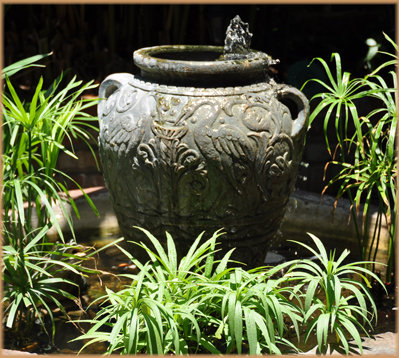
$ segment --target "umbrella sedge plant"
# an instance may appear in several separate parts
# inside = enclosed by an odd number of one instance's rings
[[[65,273],[69,272],[78,275],[84,275],[94,270],[86,270],[81,263],[87,259],[92,257],[95,251],[86,249],[72,241],[67,244],[53,208],[55,202],[59,205],[66,219],[73,237],[74,233],[71,214],[65,204],[70,204],[78,218],[79,215],[77,208],[67,189],[66,182],[71,181],[80,188],[78,184],[57,168],[58,159],[61,152],[77,159],[73,151],[72,139],[79,138],[93,151],[90,130],[97,130],[93,123],[97,119],[85,113],[86,109],[96,104],[96,100],[82,100],[82,93],[96,87],[92,82],[85,84],[73,77],[65,87],[61,89],[62,75],[56,79],[48,89],[43,88],[44,81],[41,77],[29,102],[22,100],[12,84],[10,77],[29,67],[44,67],[36,62],[52,54],[45,54],[31,57],[17,62],[3,69],[1,78],[5,80],[2,96],[3,108],[2,198],[3,206],[3,286],[4,321],[7,329],[11,329],[14,337],[31,336],[30,332],[37,321],[49,338],[53,338],[55,331],[53,309],[58,307],[65,315],[61,299],[73,300],[77,298],[67,290],[58,288],[58,284],[65,284],[71,288],[76,287],[75,283],[65,278]],[[54,228],[57,232],[60,242],[50,242],[47,237],[49,230]],[[98,213],[91,199],[81,190],[94,211]],[[71,254],[74,250],[81,250],[81,256]],[[46,324],[49,319],[51,328]],[[69,150],[66,143],[71,144]]]
[[[338,53],[333,53],[331,57],[335,71],[331,69],[327,62],[321,58],[316,58],[308,65],[317,60],[323,67],[329,80],[312,79],[306,82],[303,87],[309,82],[317,82],[325,89],[310,100],[317,103],[309,118],[309,127],[317,118],[322,118],[327,149],[331,156],[331,160],[325,167],[334,166],[339,172],[329,180],[323,192],[334,184],[338,184],[337,200],[346,195],[352,205],[351,216],[356,228],[361,258],[365,261],[375,261],[382,242],[381,234],[385,219],[389,234],[387,247],[388,257],[385,275],[388,282],[394,281],[395,253],[397,174],[397,156],[395,144],[397,121],[397,78],[394,67],[397,63],[397,44],[384,33],[385,38],[393,48],[392,52],[377,51],[378,55],[390,58],[363,78],[351,78],[351,74],[342,70],[341,58]],[[369,113],[363,113],[358,101],[366,99],[377,104]],[[376,219],[373,227],[371,220],[373,202],[376,207]],[[337,142],[335,149],[331,147],[331,138]],[[332,125],[334,129],[332,137],[330,133]],[[375,270],[374,266],[370,269]]]
[[[150,260],[144,263],[139,262],[128,252],[118,246],[140,270],[138,274],[124,274],[132,282],[117,293],[107,288],[105,294],[92,303],[102,307],[93,319],[74,322],[90,324],[91,328],[73,341],[84,340],[81,352],[89,345],[104,342],[108,345],[105,354],[198,354],[202,353],[223,354],[278,354],[298,352],[299,348],[293,342],[293,336],[298,342],[305,333],[305,341],[315,329],[320,351],[332,341],[325,335],[331,330],[337,333],[342,347],[348,352],[348,334],[362,349],[358,331],[363,331],[362,323],[371,324],[376,312],[374,302],[366,286],[350,277],[357,275],[367,283],[366,273],[372,276],[381,283],[376,276],[358,263],[341,264],[349,256],[347,250],[335,261],[333,253],[328,257],[320,240],[311,235],[317,249],[303,245],[320,260],[320,264],[308,259],[290,261],[273,267],[263,267],[247,270],[229,258],[234,249],[229,251],[220,259],[215,258],[217,241],[221,235],[220,231],[201,244],[203,234],[198,236],[185,256],[178,261],[174,240],[168,232],[164,246],[149,232],[140,228],[152,242],[152,248],[142,243],[136,243],[147,251]],[[323,290],[327,292],[328,302],[320,301],[317,296]],[[349,290],[353,295],[345,297],[343,289]],[[358,306],[350,303],[353,298],[358,301]],[[370,304],[372,308],[372,315],[366,310]]]

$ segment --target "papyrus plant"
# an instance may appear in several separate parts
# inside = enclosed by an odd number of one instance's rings
[[[290,267],[285,276],[293,278],[294,290],[300,292],[303,312],[303,327],[305,331],[305,344],[311,335],[316,334],[318,352],[325,354],[328,349],[343,348],[346,354],[350,353],[349,336],[363,353],[361,335],[369,336],[367,329],[373,330],[373,323],[377,323],[377,308],[369,290],[371,286],[369,278],[373,279],[383,286],[382,281],[373,273],[362,265],[372,262],[346,262],[350,253],[349,250],[344,250],[338,258],[335,257],[335,250],[328,254],[319,238],[309,233],[317,249],[303,243],[292,241],[304,247],[313,255],[313,259],[299,260]]]
[[[96,130],[92,122],[97,119],[88,114],[83,110],[96,104],[93,100],[80,99],[82,92],[97,87],[91,83],[84,84],[74,78],[63,88],[59,89],[62,76],[55,80],[49,89],[43,89],[43,78],[40,79],[32,98],[28,104],[20,99],[9,78],[5,76],[6,84],[3,95],[3,135],[2,176],[3,184],[2,189],[4,216],[4,223],[8,231],[15,237],[23,237],[32,232],[32,219],[34,210],[38,219],[38,228],[50,223],[56,227],[59,235],[63,238],[62,232],[52,208],[53,202],[58,202],[62,209],[72,231],[71,215],[67,212],[63,203],[68,201],[79,215],[66,187],[66,180],[74,181],[64,173],[57,169],[58,158],[61,151],[73,158],[78,159],[73,152],[67,148],[66,143],[72,143],[72,138],[78,138],[86,143],[91,150],[89,129]],[[89,197],[85,195],[92,208],[96,210]]]
[[[394,67],[397,62],[396,53],[380,52],[377,52],[391,58],[363,78],[351,78],[350,73],[342,71],[341,60],[339,53],[333,53],[331,59],[336,67],[334,72],[322,57],[313,60],[321,63],[329,80],[324,82],[318,78],[309,80],[319,83],[325,90],[312,97],[311,101],[317,102],[317,106],[311,114],[309,120],[309,125],[319,117],[324,118],[324,131],[327,148],[332,160],[327,164],[337,167],[339,172],[327,183],[326,189],[333,184],[338,184],[337,200],[346,194],[352,205],[352,217],[356,228],[360,253],[363,260],[375,261],[380,242],[380,236],[384,217],[388,225],[389,234],[388,253],[388,263],[386,273],[387,280],[392,280],[392,272],[394,267],[396,222],[397,155],[395,144],[397,121],[397,78]],[[368,99],[377,104],[374,109],[368,113],[361,113],[359,101]],[[377,217],[375,226],[371,228],[371,204],[376,197]],[[328,131],[330,124],[335,128],[333,135],[337,143],[335,148],[331,148],[329,137],[331,133]],[[385,37],[397,52],[397,45],[384,33]],[[361,210],[360,220],[358,214]]]
[[[77,284],[65,277],[70,273],[81,275],[87,271],[80,263],[94,254],[93,250],[89,253],[73,242],[66,243],[53,207],[56,202],[62,209],[70,227],[70,232],[74,233],[71,217],[64,203],[70,203],[78,216],[78,211],[67,189],[66,180],[73,180],[57,168],[58,155],[63,152],[76,159],[75,153],[66,146],[74,138],[82,139],[91,149],[89,129],[96,129],[92,123],[97,119],[85,113],[85,109],[96,104],[96,101],[90,101],[80,98],[84,91],[95,87],[92,82],[85,84],[73,78],[65,87],[61,88],[62,75],[47,89],[43,88],[43,77],[39,80],[32,97],[28,102],[21,99],[11,82],[10,76],[28,67],[42,67],[35,62],[50,54],[33,56],[2,69],[2,77],[5,81],[2,98],[3,105],[2,112],[3,149],[2,154],[2,185],[1,189],[3,208],[3,263],[2,267],[3,283],[4,322],[7,328],[12,330],[14,337],[26,335],[31,336],[30,328],[34,327],[33,322],[37,320],[49,337],[53,337],[55,328],[52,310],[58,307],[64,313],[62,299],[76,299],[67,289],[61,289],[56,285],[63,284],[71,288]],[[54,243],[47,240],[47,233],[52,226],[56,228],[61,241]],[[83,250],[80,256],[72,254],[73,250]],[[84,194],[95,212],[97,211],[89,197]],[[33,227],[34,212],[37,218],[37,227]],[[46,321],[50,322],[51,330],[46,325]]]

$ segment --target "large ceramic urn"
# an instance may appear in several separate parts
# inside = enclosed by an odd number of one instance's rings
[[[180,256],[186,252],[196,237],[203,231],[210,235],[221,227],[226,234],[220,238],[222,253],[236,246],[234,258],[252,266],[261,265],[283,217],[289,196],[293,189],[302,152],[309,102],[299,90],[283,84],[277,84],[269,75],[269,66],[277,62],[267,54],[249,49],[241,51],[239,44],[231,45],[231,39],[244,40],[233,33],[233,21],[228,30],[225,47],[209,46],[159,46],[140,49],[134,52],[134,62],[141,70],[140,75],[121,73],[108,76],[100,86],[99,120],[100,124],[99,146],[104,176],[122,232],[127,240],[147,242],[145,236],[133,226],[139,226],[148,230],[160,240],[165,240],[165,230],[173,235]],[[135,249],[134,255],[142,260],[142,252]],[[236,26],[243,26],[247,34],[246,24],[240,23]]]

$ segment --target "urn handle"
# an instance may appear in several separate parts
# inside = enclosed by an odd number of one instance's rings
[[[100,117],[103,112],[103,108],[107,100],[112,94],[123,86],[129,83],[134,77],[132,74],[126,73],[116,73],[108,76],[101,84],[99,88],[99,95],[100,101],[98,105],[98,110]]]
[[[304,129],[306,124],[309,112],[309,103],[305,95],[300,91],[296,88],[284,85],[278,91],[277,97],[279,101],[288,107],[292,115],[293,121],[291,132],[291,135],[294,139]]]

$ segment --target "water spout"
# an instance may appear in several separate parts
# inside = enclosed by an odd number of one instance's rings
[[[251,57],[250,46],[252,35],[249,31],[248,23],[242,21],[239,15],[237,15],[231,20],[226,32],[224,48],[224,59],[229,60],[239,59],[243,59]]]

